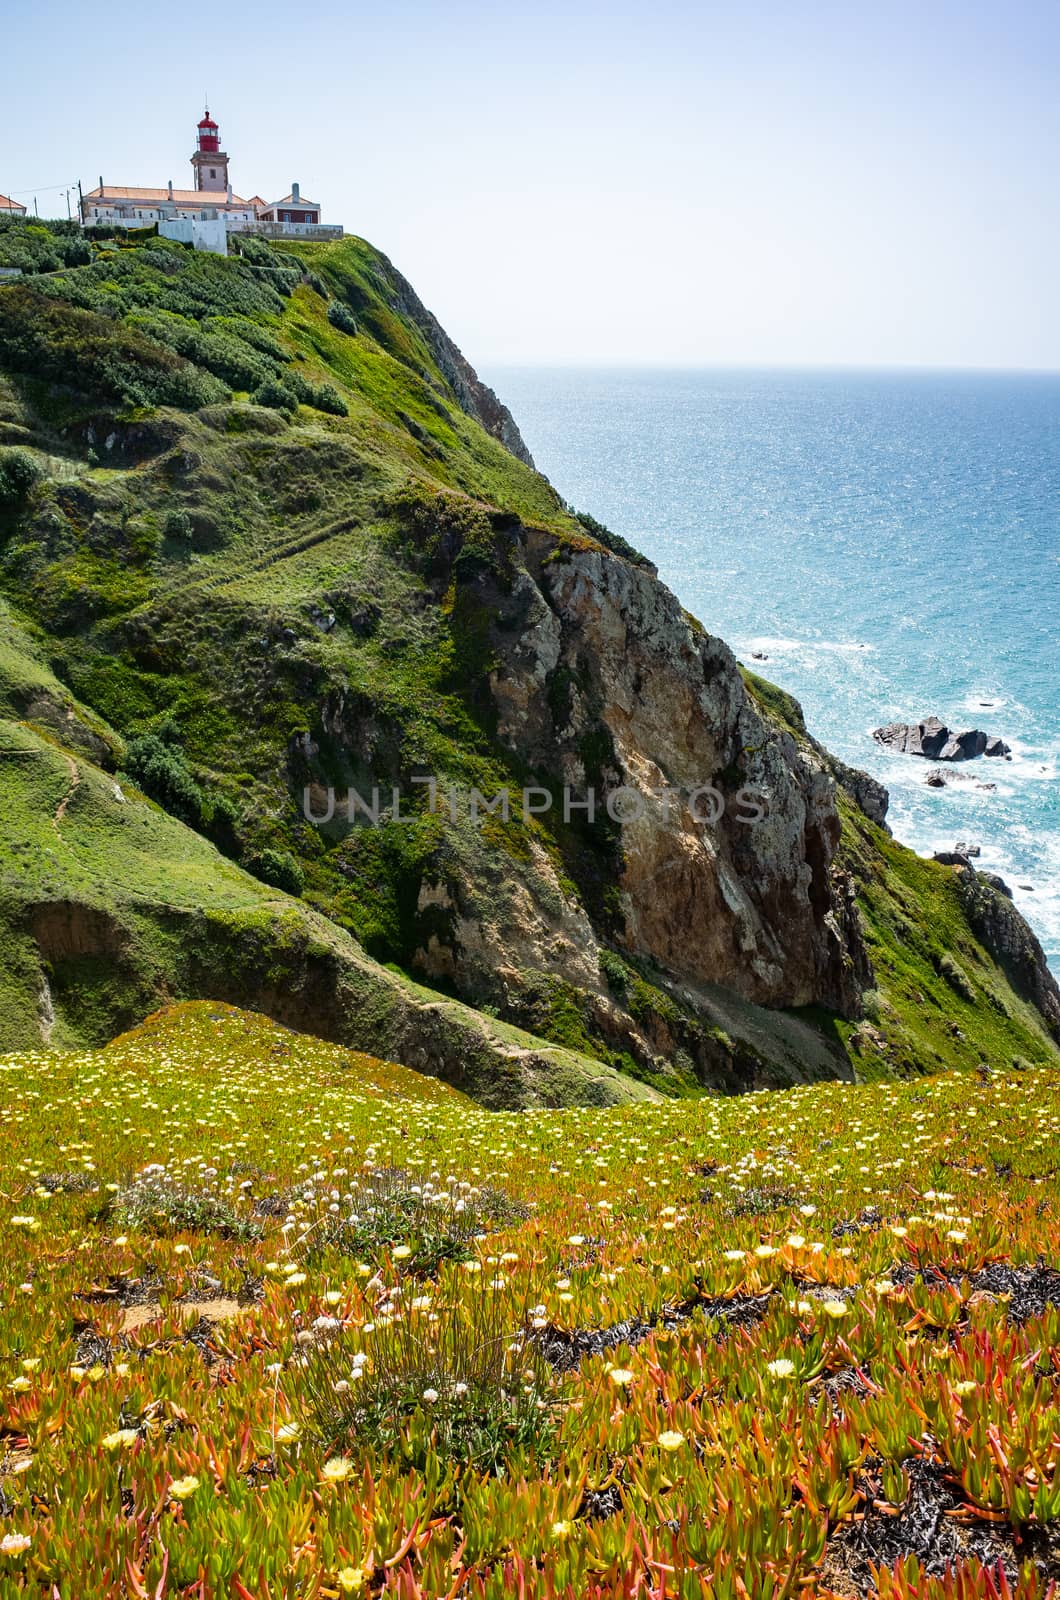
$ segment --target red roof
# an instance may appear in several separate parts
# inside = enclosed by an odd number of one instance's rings
[[[216,130],[219,125],[211,118],[208,113],[200,120],[197,126],[201,129],[208,128]]]

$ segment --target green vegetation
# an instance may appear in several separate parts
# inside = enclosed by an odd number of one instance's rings
[[[6,1596],[178,1600],[324,1600],[328,1598],[628,1600],[643,1571],[657,1599],[863,1596],[873,1600],[1047,1600],[1060,1532],[1060,1276],[1055,1257],[1060,1074],[1055,1068],[858,1086],[827,1083],[781,1092],[632,1106],[488,1113],[437,1081],[212,1002],[171,1008],[99,1052],[22,1051],[0,1060],[4,1393],[2,1588]]]

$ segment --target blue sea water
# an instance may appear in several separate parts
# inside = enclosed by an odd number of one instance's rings
[[[799,697],[812,730],[838,755],[882,779],[891,792],[890,822],[897,836],[924,854],[964,840],[982,845],[981,866],[1004,875],[1058,970],[1060,959],[1060,375],[1023,374],[504,368],[487,375],[514,414],[537,462],[570,504],[592,513],[647,554],[687,609],[728,641],[742,661]],[[1002,736],[1015,751],[1012,762],[983,759],[948,770],[945,790],[926,788],[927,763],[885,752],[870,737],[874,726],[931,712],[958,728],[977,726]]]

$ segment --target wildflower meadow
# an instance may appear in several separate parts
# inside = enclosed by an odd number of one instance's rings
[[[1045,1600],[1060,1569],[1060,1073],[1041,1068],[590,1109],[488,1113],[438,1081],[298,1035],[218,1004],[173,1007],[100,1052],[25,1053],[0,1060],[3,1440],[0,1444],[0,1597],[276,1600],[392,1595],[403,1600],[572,1600],[883,1595],[888,1600]]]

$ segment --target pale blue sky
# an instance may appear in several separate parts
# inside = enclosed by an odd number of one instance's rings
[[[294,180],[335,219],[379,245],[407,275],[473,361],[968,365],[1060,368],[1060,8],[1041,0],[1006,3],[685,3],[618,4],[395,0],[369,8],[344,0],[192,6],[109,0],[105,8],[45,0],[5,21],[0,119],[0,191],[39,198],[42,213],[66,211],[58,183],[190,183],[188,160],[206,89],[230,156],[236,192],[280,197]]]

